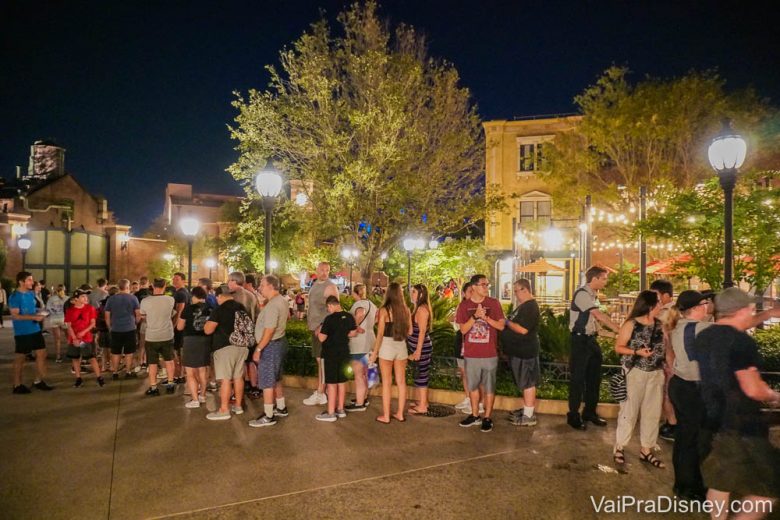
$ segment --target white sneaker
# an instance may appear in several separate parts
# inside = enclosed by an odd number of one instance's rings
[[[244,410],[239,406],[232,405],[230,408],[231,412],[232,412],[237,415],[240,415],[244,413]]]
[[[198,402],[201,403],[206,403],[206,397],[202,395],[199,395],[198,398]]]
[[[199,408],[201,404],[198,400],[190,400],[192,401],[188,401],[185,405],[186,408]]]
[[[319,393],[319,392],[315,390],[312,395],[308,398],[303,400],[303,404],[310,406],[322,405],[327,404],[327,395],[323,393]]]
[[[462,401],[454,406],[454,408],[458,410],[462,410],[466,408],[470,408],[470,401],[469,397],[465,397]]]

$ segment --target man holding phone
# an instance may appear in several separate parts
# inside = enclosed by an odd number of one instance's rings
[[[35,296],[33,290],[34,280],[31,273],[23,271],[16,275],[17,288],[9,298],[8,303],[14,330],[15,350],[15,355],[13,363],[13,394],[28,394],[32,391],[26,386],[21,383],[25,357],[35,351],[37,377],[33,385],[38,389],[47,391],[53,389],[42,380],[46,375],[46,347],[40,324],[45,316],[37,312]]]
[[[489,432],[494,428],[491,416],[495,398],[496,376],[498,361],[497,353],[498,333],[505,328],[505,317],[499,301],[488,296],[490,286],[486,276],[479,274],[470,278],[473,290],[471,298],[463,300],[457,308],[456,319],[463,337],[464,362],[472,413],[461,422],[459,426],[466,427],[480,424],[482,432]],[[484,392],[484,417],[473,415],[473,411],[478,411],[480,399],[480,387]]]

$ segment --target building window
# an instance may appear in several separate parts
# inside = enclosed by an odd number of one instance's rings
[[[518,145],[518,171],[523,173],[539,171],[544,169],[544,151],[545,145],[541,142],[520,142]]]
[[[521,200],[519,206],[519,219],[520,223],[539,222],[543,227],[550,224],[552,213],[552,206],[550,197],[535,197],[532,199]]]

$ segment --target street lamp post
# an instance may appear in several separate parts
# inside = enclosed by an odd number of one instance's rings
[[[353,284],[353,277],[352,279],[353,268],[355,264],[355,260],[359,257],[359,252],[356,248],[346,247],[341,252],[343,258],[347,261],[349,268],[349,284],[350,290],[352,290]]]
[[[278,196],[281,191],[283,182],[280,173],[270,165],[270,160],[269,165],[258,173],[255,179],[256,188],[261,198],[263,207],[265,214],[265,244],[264,267],[265,274],[270,274],[271,252],[271,225],[273,210]]]
[[[724,289],[734,285],[733,278],[733,194],[736,183],[738,170],[745,160],[746,152],[746,144],[743,138],[732,130],[729,120],[725,120],[720,134],[714,138],[708,149],[709,162],[718,175],[721,187],[724,193]]]
[[[22,257],[22,271],[24,271],[26,266],[26,255],[32,244],[31,239],[23,237],[18,239],[17,244],[21,251]]]
[[[212,278],[212,271],[213,269],[216,265],[216,261],[210,258],[205,260],[205,263],[209,270],[209,274],[208,276],[210,281]]]
[[[198,220],[192,217],[186,217],[180,220],[180,227],[188,242],[188,276],[187,281],[188,285],[188,289],[192,289],[192,273],[193,269],[192,260],[193,255],[192,252],[194,239],[199,230],[200,224]]]

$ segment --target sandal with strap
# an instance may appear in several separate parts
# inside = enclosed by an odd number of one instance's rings
[[[613,459],[616,464],[621,465],[625,464],[625,457],[623,449],[616,449],[614,454],[613,455]]]
[[[640,461],[651,465],[657,468],[662,469],[666,467],[664,463],[660,460],[651,452],[645,454],[640,452]]]

